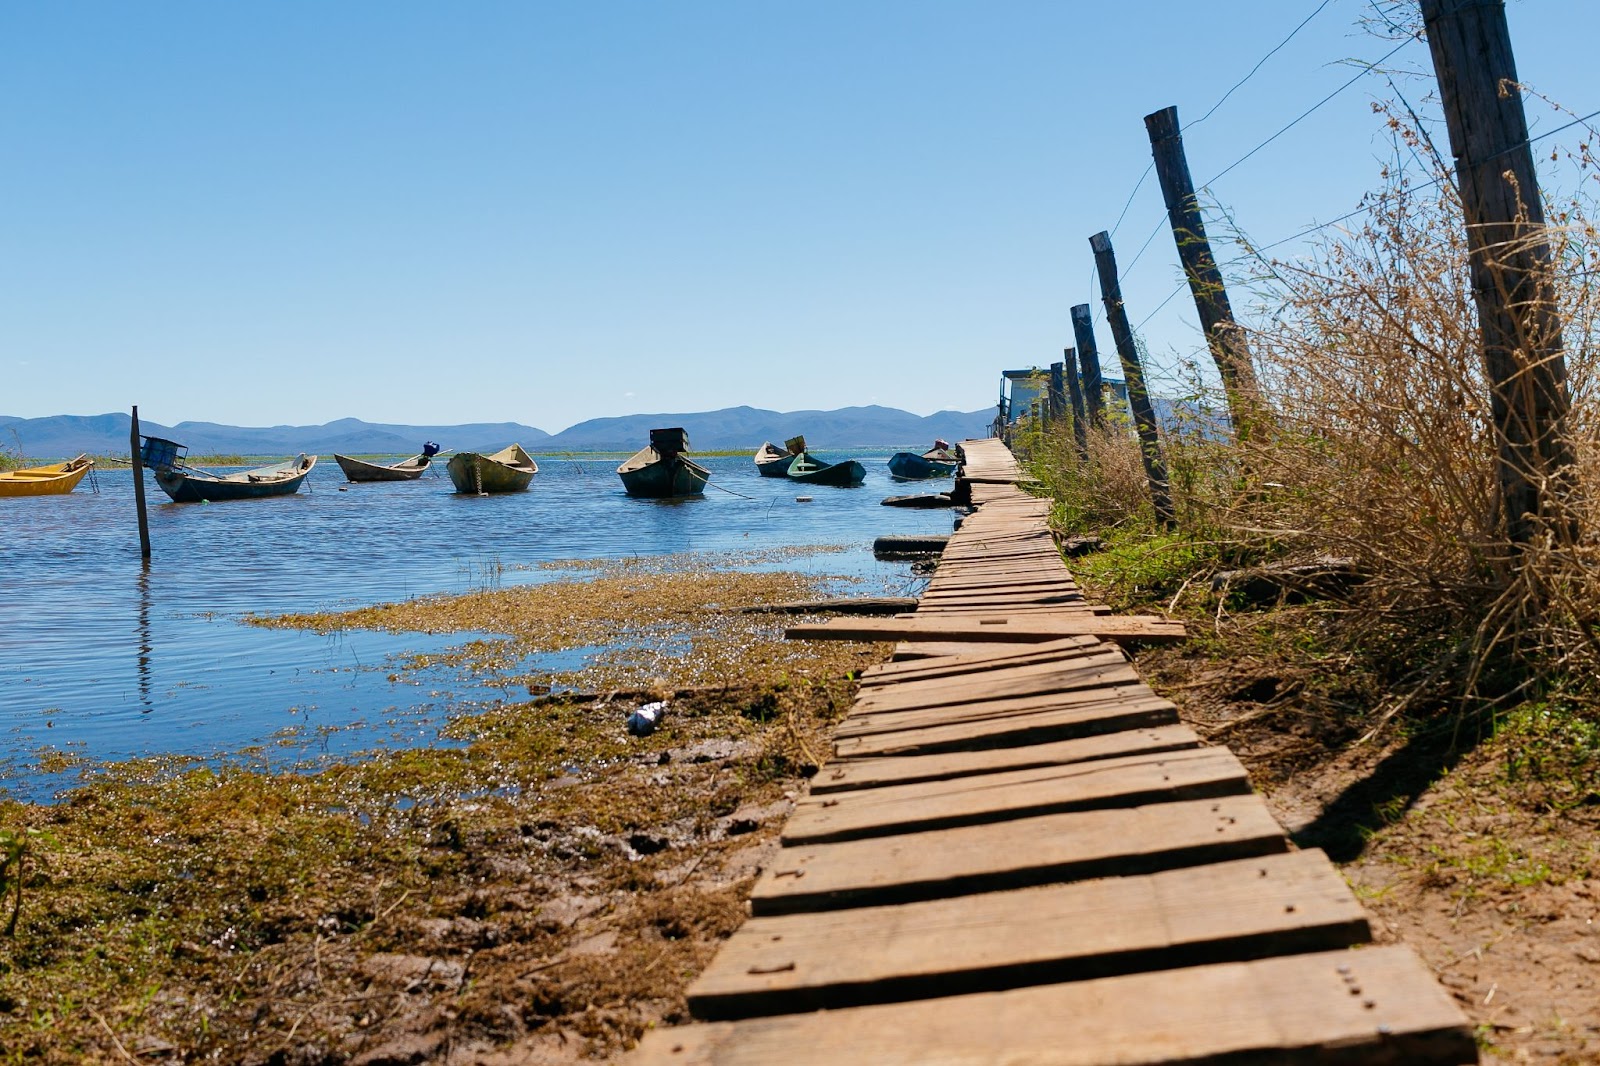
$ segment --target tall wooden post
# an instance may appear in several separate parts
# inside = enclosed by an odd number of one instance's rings
[[[1259,402],[1259,389],[1246,339],[1233,317],[1225,286],[1207,237],[1184,150],[1176,107],[1169,107],[1144,117],[1154,157],[1154,168],[1159,179],[1177,249],[1211,354],[1222,378],[1232,424],[1241,440],[1247,436]]]
[[[1070,312],[1077,348],[1082,369],[1082,387],[1089,420],[1092,425],[1099,426],[1104,424],[1104,409],[1103,384],[1096,341],[1093,330],[1091,312],[1088,303],[1072,306]]]
[[[1062,363],[1058,362],[1050,364],[1049,393],[1049,416],[1052,421],[1058,421],[1066,414],[1065,383]]]
[[[151,558],[151,548],[145,498],[143,476],[141,438],[137,405],[132,407],[130,435],[130,446],[141,556],[145,561]]]
[[[1140,441],[1140,449],[1156,515],[1163,525],[1170,527],[1175,523],[1175,514],[1170,498],[1167,474],[1161,454],[1156,422],[1144,383],[1142,367],[1122,300],[1117,265],[1109,234],[1103,231],[1090,238],[1108,321],[1124,371],[1129,401]]]
[[[1421,9],[1438,82],[1467,225],[1470,271],[1482,337],[1482,353],[1491,390],[1491,412],[1500,453],[1499,476],[1507,533],[1512,543],[1525,544],[1535,536],[1538,519],[1549,518],[1573,536],[1577,532],[1571,514],[1553,514],[1572,485],[1573,452],[1567,425],[1570,407],[1560,315],[1555,302],[1551,278],[1552,259],[1504,9],[1503,0],[1422,0]],[[1541,487],[1548,485],[1549,498],[1541,498]]]
[[[1069,347],[1064,349],[1064,375],[1070,401],[1074,436],[1081,460],[1088,461],[1086,413],[1083,394],[1079,379],[1076,352],[1074,348]]]

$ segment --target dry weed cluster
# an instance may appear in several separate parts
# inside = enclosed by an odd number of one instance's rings
[[[1256,307],[1243,320],[1261,383],[1262,423],[1244,442],[1228,431],[1221,392],[1197,386],[1177,407],[1162,436],[1180,528],[1171,536],[1151,535],[1147,490],[1132,434],[1118,424],[1091,436],[1089,462],[1081,461],[1064,426],[1034,434],[1035,465],[1060,503],[1056,520],[1068,529],[1143,529],[1129,571],[1151,591],[1181,596],[1217,571],[1272,562],[1336,561],[1366,578],[1346,597],[1320,604],[1301,636],[1315,655],[1370,667],[1394,712],[1406,706],[1478,711],[1589,687],[1600,665],[1600,405],[1595,350],[1600,250],[1587,191],[1545,205],[1554,264],[1546,288],[1561,316],[1571,412],[1564,434],[1577,459],[1570,469],[1537,471],[1549,501],[1526,548],[1510,541],[1500,491],[1501,461],[1468,266],[1467,239],[1451,173],[1424,134],[1391,115],[1398,157],[1432,161],[1423,180],[1413,164],[1388,170],[1362,221],[1326,231],[1312,253],[1288,261],[1253,255]],[[1587,142],[1565,160],[1586,191],[1597,178]],[[1541,338],[1527,337],[1525,347],[1537,362]]]

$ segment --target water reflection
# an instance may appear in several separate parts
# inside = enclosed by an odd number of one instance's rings
[[[141,563],[137,584],[139,597],[138,610],[138,628],[137,685],[143,712],[147,714],[154,710],[151,660],[153,648],[150,620],[151,608],[151,592],[150,588],[151,568],[149,559],[144,559]]]

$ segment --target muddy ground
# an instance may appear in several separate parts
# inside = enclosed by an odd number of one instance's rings
[[[362,1064],[613,1061],[649,1027],[686,1021],[682,991],[744,914],[743,899],[805,779],[825,757],[829,730],[854,698],[854,675],[888,648],[781,642],[780,624],[737,607],[815,594],[817,580],[784,573],[706,572],[693,560],[645,560],[569,575],[558,585],[484,591],[335,616],[265,619],[262,624],[430,632],[503,630],[508,640],[469,643],[445,659],[467,675],[496,670],[507,699],[458,709],[446,735],[457,746],[378,754],[309,773],[268,773],[249,765],[127,765],[51,807],[0,802],[0,829],[35,829],[16,936],[0,938],[0,1062]],[[1332,713],[1328,687],[1245,643],[1213,638],[1138,656],[1140,669],[1205,735],[1235,750],[1299,845],[1326,849],[1374,916],[1376,937],[1418,949],[1474,1022],[1488,1061],[1600,1063],[1600,808],[1595,761],[1562,735],[1387,729],[1366,740],[1371,708]],[[603,643],[620,648],[571,674],[505,673],[524,653]],[[665,696],[669,709],[657,733],[628,737],[627,712]]]
[[[556,584],[498,589],[335,616],[263,619],[262,624],[332,629],[353,625],[436,632],[499,630],[509,641],[474,641],[446,658],[467,676],[489,671],[513,698],[458,708],[445,737],[454,746],[381,753],[308,772],[263,772],[246,757],[215,764],[131,764],[105,769],[55,806],[0,803],[0,825],[29,842],[16,936],[0,936],[0,1062],[351,1064],[569,1062],[612,1059],[651,1026],[684,1020],[683,989],[744,914],[743,899],[801,785],[826,751],[826,731],[853,699],[855,673],[884,656],[885,647],[783,643],[780,623],[736,608],[814,594],[820,580],[786,573],[700,572],[701,560],[652,560],[574,574]],[[505,675],[527,652],[602,643],[622,648],[568,674]],[[667,704],[659,729],[644,738],[628,735],[627,714],[658,699]],[[418,656],[399,673],[438,665]]]

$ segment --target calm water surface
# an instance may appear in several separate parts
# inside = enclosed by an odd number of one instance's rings
[[[902,593],[914,585],[908,566],[873,561],[870,545],[878,534],[949,532],[950,512],[882,508],[884,495],[948,488],[948,482],[909,487],[888,479],[884,453],[858,453],[869,473],[859,489],[805,488],[757,476],[748,457],[706,458],[714,479],[704,499],[640,501],[623,495],[613,459],[545,459],[529,493],[477,498],[456,495],[444,476],[408,483],[347,485],[329,456],[293,497],[219,504],[171,504],[146,475],[153,559],[148,571],[140,565],[132,480],[126,468],[98,472],[99,494],[87,480],[69,496],[0,501],[0,787],[19,798],[44,799],[79,776],[41,759],[57,751],[95,761],[170,754],[210,757],[252,747],[255,758],[285,762],[377,747],[433,743],[449,709],[460,701],[498,699],[492,683],[472,691],[451,671],[391,681],[396,656],[457,646],[470,637],[354,632],[329,636],[261,629],[240,623],[242,615],[337,609],[486,587],[571,578],[572,573],[515,569],[548,560],[770,549],[795,545],[845,545],[849,551],[804,556],[775,565],[807,572],[865,577],[864,594]],[[551,669],[580,665],[581,651],[544,660]]]

